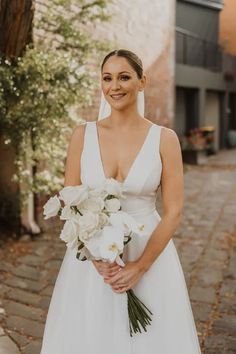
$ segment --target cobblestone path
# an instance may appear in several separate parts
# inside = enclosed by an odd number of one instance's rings
[[[236,246],[235,241],[236,237],[236,150],[229,150],[209,158],[209,163],[205,166],[185,166],[185,204],[182,221],[173,239],[178,251],[185,275],[203,354],[232,354],[236,352],[236,280],[235,275],[236,263],[235,254]],[[0,251],[0,300],[0,354],[39,354],[45,321],[50,298],[60,265],[65,252],[65,244],[58,239],[58,232],[55,228],[53,232],[48,232],[32,241],[8,242]],[[162,208],[157,206],[158,210]]]

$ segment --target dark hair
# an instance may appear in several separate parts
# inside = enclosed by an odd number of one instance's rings
[[[131,51],[123,49],[118,49],[120,50],[114,50],[107,54],[103,60],[101,67],[101,72],[103,69],[103,67],[107,60],[112,56],[123,57],[128,61],[131,66],[135,71],[139,79],[141,79],[143,75],[143,67],[142,62],[138,56],[134,53]]]

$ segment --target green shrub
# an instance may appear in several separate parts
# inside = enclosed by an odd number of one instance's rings
[[[97,85],[97,73],[91,69],[91,63],[98,62],[110,47],[108,43],[91,39],[90,33],[86,31],[86,27],[98,21],[106,21],[110,18],[106,13],[106,1],[64,0],[50,0],[48,11],[34,24],[35,28],[54,34],[27,46],[23,57],[17,58],[11,61],[3,57],[0,60],[0,131],[5,135],[5,144],[12,144],[16,154],[15,163],[17,172],[13,177],[14,181],[19,183],[21,187],[21,202],[25,202],[29,191],[37,193],[51,194],[61,188],[63,184],[64,163],[69,135],[82,118],[72,113],[83,107],[93,104],[92,96]],[[77,12],[67,11],[76,4]],[[60,39],[55,42],[55,36]],[[32,168],[34,172],[32,177],[31,172]]]

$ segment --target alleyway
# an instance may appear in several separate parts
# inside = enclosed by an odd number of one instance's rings
[[[185,205],[182,221],[173,239],[178,251],[185,275],[203,354],[232,354],[236,352],[236,319],[235,315],[236,307],[236,280],[235,276],[236,262],[235,254],[236,242],[236,150],[222,151],[215,156],[211,156],[207,165],[203,166],[195,166],[185,165]],[[53,287],[65,250],[65,244],[58,239],[58,231],[54,231],[32,241],[8,243],[0,251],[1,262],[0,267],[0,277],[1,281],[0,290],[0,354],[39,354],[46,315]]]

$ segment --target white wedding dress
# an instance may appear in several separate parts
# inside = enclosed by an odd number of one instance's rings
[[[67,249],[56,281],[49,308],[44,333],[41,354],[197,354],[201,353],[192,311],[184,276],[175,245],[171,239],[163,251],[137,284],[133,288],[135,293],[153,313],[151,326],[147,326],[147,332],[135,334],[130,338],[126,293],[119,294],[114,292],[108,284],[104,283],[102,276],[96,270],[92,262],[88,261],[83,262],[76,259],[76,250]],[[122,208],[139,221],[145,224],[146,235],[142,237],[135,237],[126,246],[123,259],[133,261],[141,255],[151,234],[161,219],[155,207],[156,194],[160,181],[162,166],[159,149],[161,126],[152,124],[141,148],[132,165],[124,182],[126,198],[122,199]],[[101,157],[96,122],[87,122],[84,140],[84,146],[81,158],[81,181],[91,186],[103,181],[105,175]]]

